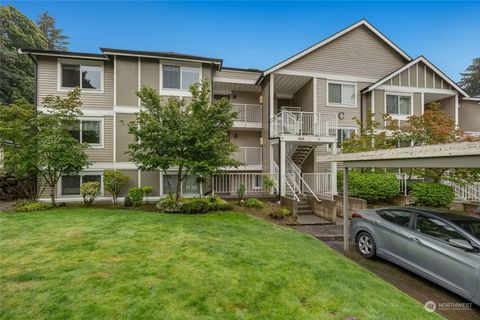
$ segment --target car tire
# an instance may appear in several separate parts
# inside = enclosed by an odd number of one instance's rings
[[[357,248],[362,256],[368,258],[374,258],[376,255],[376,246],[375,242],[373,238],[369,233],[365,232],[360,232],[357,237]]]

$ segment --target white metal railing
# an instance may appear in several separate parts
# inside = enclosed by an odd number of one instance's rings
[[[466,134],[464,135],[475,137],[480,137],[480,132],[468,131],[467,131],[463,133]]]
[[[317,114],[313,112],[304,112],[282,111],[270,119],[270,123],[272,130],[272,135],[275,136],[289,135],[302,136],[325,137],[336,137],[337,133],[338,122],[336,114]]]
[[[239,149],[232,154],[232,158],[240,162],[245,166],[258,165],[262,165],[262,147],[240,147]]]
[[[289,181],[296,192],[301,193],[302,189],[301,188],[301,171],[295,163],[289,158],[287,158],[286,165],[286,172],[287,176],[286,177]]]
[[[455,199],[457,200],[468,201],[480,201],[480,182],[476,182],[461,184],[456,183],[449,181],[445,180],[441,182],[444,184],[452,187],[455,194]]]
[[[262,109],[261,105],[249,104],[231,104],[233,105],[233,109],[236,113],[237,111],[237,116],[236,121],[249,122],[257,122],[261,123],[262,121]]]
[[[302,176],[305,182],[310,188],[309,192],[310,192],[316,195],[333,197],[332,186],[333,179],[332,173],[327,172],[323,173],[303,173]]]
[[[242,184],[245,188],[245,194],[258,193],[266,192],[271,190],[265,190],[264,183],[263,183],[265,176],[273,177],[273,175],[269,173],[223,173],[212,176],[212,193],[231,194],[236,194]]]
[[[408,174],[406,173],[396,173],[396,177],[399,181],[400,182],[400,186],[399,193],[405,195],[407,195],[407,186]]]
[[[285,195],[291,195],[296,201],[300,201],[294,186],[292,186],[291,182],[294,174],[292,173],[286,173],[284,177],[285,181],[285,184],[287,188],[287,190],[285,190]]]

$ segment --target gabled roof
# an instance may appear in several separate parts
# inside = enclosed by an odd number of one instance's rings
[[[104,54],[86,53],[82,52],[60,51],[54,50],[34,49],[25,48],[17,50],[20,54],[28,54],[42,56],[48,56],[65,57],[78,58],[89,59],[106,60],[110,59]]]
[[[352,30],[362,26],[366,27],[380,38],[404,58],[408,61],[412,61],[412,58],[391,41],[382,33],[374,27],[364,19],[342,30],[318,43],[304,50],[264,71],[262,78],[269,74],[300,58],[317,49],[329,43],[347,33]]]
[[[384,83],[417,63],[422,62],[435,72],[438,75],[451,86],[459,92],[465,97],[468,98],[469,96],[466,92],[434,65],[423,56],[420,56],[393,72],[370,86],[361,91],[364,92],[368,92],[378,87]]]

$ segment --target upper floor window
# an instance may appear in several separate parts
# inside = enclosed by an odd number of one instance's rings
[[[74,88],[79,87],[79,88],[88,90],[99,91],[102,89],[102,66],[98,65],[91,65],[76,63],[68,61],[60,63],[60,88]]]
[[[355,134],[356,130],[355,128],[338,128],[337,131],[337,148],[340,149],[342,148],[342,142],[345,140],[351,139],[354,132]]]
[[[400,116],[410,116],[412,113],[412,97],[407,95],[386,94],[386,113],[388,114]]]
[[[73,128],[71,128],[70,132],[72,136],[82,143],[88,143],[94,147],[101,147],[103,143],[102,134],[102,120],[98,119],[81,119],[76,122]]]
[[[169,89],[188,90],[192,84],[198,83],[200,80],[200,69],[198,68],[186,67],[180,66],[162,65],[163,75],[163,89]]]
[[[354,84],[344,83],[328,82],[328,104],[331,105],[337,106],[356,107],[356,85]]]

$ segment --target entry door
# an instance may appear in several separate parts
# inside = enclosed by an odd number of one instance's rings
[[[464,235],[455,228],[448,222],[429,215],[417,214],[415,224],[415,229],[409,245],[409,259],[417,270],[422,273],[427,277],[433,277],[435,281],[447,287],[451,290],[465,297],[472,298],[476,286],[479,266],[478,263],[479,259],[477,255],[456,247],[452,246],[448,243],[448,239],[457,239],[468,240]]]

